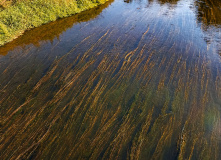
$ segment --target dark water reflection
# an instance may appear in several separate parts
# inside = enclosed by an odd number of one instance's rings
[[[207,28],[212,25],[218,28],[220,28],[221,26],[221,1],[203,0],[199,1],[196,1],[195,3],[197,10],[197,18],[199,22],[204,24],[204,28]]]
[[[181,1],[179,0],[156,0],[158,1],[154,0],[150,0],[146,2],[150,3],[157,2],[158,3],[163,4],[167,3],[165,4],[177,4],[178,1]],[[124,2],[128,3],[137,2],[144,2],[141,0],[124,0]]]
[[[158,0],[147,1],[143,0],[126,3],[122,0],[116,0],[96,9],[37,28],[27,32],[20,38],[0,48],[0,103],[0,159],[156,159],[221,159],[221,61],[219,53],[220,42],[218,36],[220,28],[218,10],[214,11],[220,3],[216,1],[172,0],[168,1]],[[206,8],[201,4],[206,4]]]
[[[200,24],[202,29],[205,33],[204,39],[208,44],[209,46],[215,44],[221,54],[221,1],[203,0],[201,1],[197,1],[195,2],[196,10],[196,14],[198,23]]]

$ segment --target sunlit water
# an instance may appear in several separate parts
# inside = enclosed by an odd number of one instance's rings
[[[129,1],[115,0],[93,9],[71,17],[62,19],[26,32],[24,35],[0,48],[0,159],[157,159],[221,159],[221,18],[221,2],[217,0],[139,0]]]

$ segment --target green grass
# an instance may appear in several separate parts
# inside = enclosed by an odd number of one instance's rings
[[[109,0],[26,0],[28,1],[23,1],[15,4],[1,11],[0,12],[0,46],[16,38],[20,35],[26,30],[42,25],[60,18],[67,17],[72,15],[89,9],[104,3]]]

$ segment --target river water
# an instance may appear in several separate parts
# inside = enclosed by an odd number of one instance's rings
[[[216,0],[115,0],[85,12],[44,25],[40,27],[27,31],[24,35],[0,48],[0,159],[217,159],[221,159],[221,19],[221,2]]]

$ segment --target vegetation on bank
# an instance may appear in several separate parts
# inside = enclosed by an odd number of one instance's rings
[[[9,5],[4,5],[0,3],[1,7],[0,14],[0,46],[16,38],[20,35],[26,30],[42,25],[60,18],[66,17],[89,9],[104,3],[109,0],[26,0],[24,1],[14,1],[14,3],[10,3]]]

